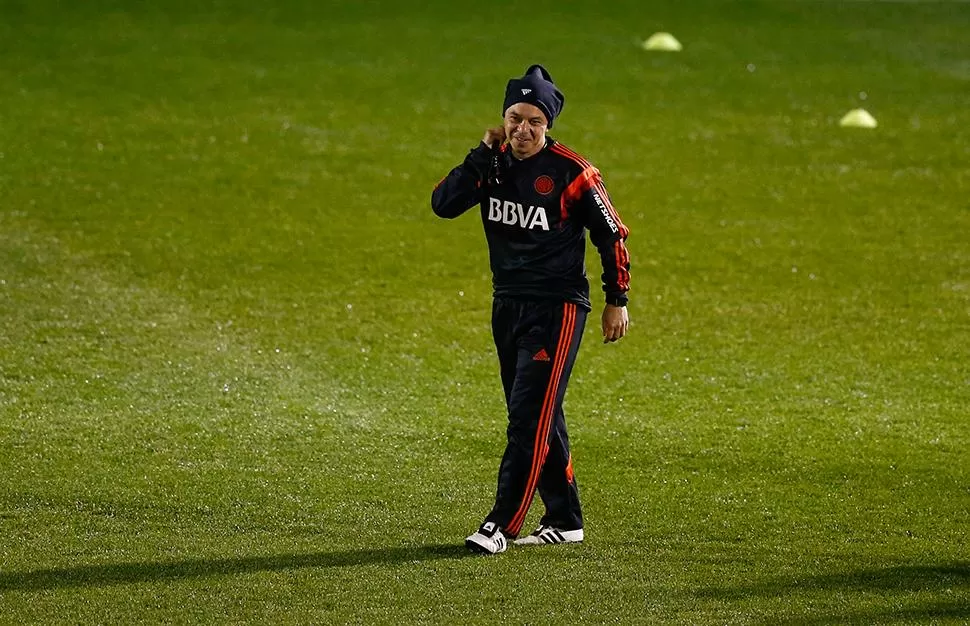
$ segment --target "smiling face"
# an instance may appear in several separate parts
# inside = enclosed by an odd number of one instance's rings
[[[521,160],[537,154],[545,145],[546,139],[547,119],[539,108],[531,104],[522,102],[511,105],[506,111],[504,118],[504,126],[513,156]]]

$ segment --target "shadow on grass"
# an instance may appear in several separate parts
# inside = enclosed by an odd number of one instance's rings
[[[754,596],[777,596],[792,592],[830,591],[851,592],[884,591],[930,591],[946,589],[970,588],[970,563],[958,562],[944,565],[912,565],[838,573],[796,578],[770,580],[730,587],[702,589],[695,594],[701,597],[719,599],[735,599]]]
[[[796,617],[779,618],[773,617],[757,623],[767,626],[830,626],[850,624],[918,623],[918,624],[946,622],[965,623],[966,618],[970,617],[970,608],[965,600],[955,600],[949,603],[933,603],[902,608],[894,608],[881,611],[848,611],[835,614],[824,614]]]
[[[799,617],[773,618],[764,624],[803,624],[868,623],[885,620],[909,620],[914,621],[960,619],[970,618],[970,562],[957,562],[943,565],[909,565],[812,576],[770,580],[735,586],[706,588],[695,592],[696,597],[721,600],[735,600],[754,597],[779,597],[795,593],[867,593],[884,595],[888,593],[922,593],[930,596],[913,597],[911,601],[900,598],[902,605],[881,612],[877,609],[860,614],[850,613],[835,615],[808,615]]]
[[[13,590],[30,591],[77,587],[100,586],[215,576],[281,571],[308,568],[334,568],[373,564],[389,564],[460,558],[473,555],[462,545],[429,545],[427,546],[354,550],[325,553],[297,554],[216,559],[196,559],[168,562],[150,562],[98,565],[45,569],[26,572],[0,572],[0,592]]]

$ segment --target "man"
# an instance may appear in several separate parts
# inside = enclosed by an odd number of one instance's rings
[[[494,290],[492,326],[508,411],[507,445],[500,466],[495,504],[479,529],[465,540],[471,550],[492,555],[504,551],[519,534],[537,489],[546,509],[535,532],[514,542],[520,544],[571,543],[583,541],[583,520],[570,452],[562,403],[590,307],[589,286],[584,267],[586,229],[599,252],[603,268],[602,280],[606,303],[602,316],[603,342],[615,342],[626,334],[628,322],[629,257],[624,242],[629,234],[612,205],[598,170],[581,156],[545,134],[564,106],[564,97],[544,67],[533,64],[521,78],[508,81],[503,108],[504,126],[486,129],[482,142],[436,186],[432,195],[432,208],[439,217],[454,218],[479,204],[489,250]]]

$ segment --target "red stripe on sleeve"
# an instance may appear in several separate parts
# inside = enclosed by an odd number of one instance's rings
[[[622,239],[618,239],[614,245],[614,251],[616,260],[617,276],[617,285],[621,290],[625,292],[629,290],[630,278],[629,270],[627,268],[629,261],[629,254]]]
[[[592,167],[591,163],[583,157],[568,147],[560,143],[556,143],[551,148],[552,151],[568,158],[576,163],[584,169]]]
[[[563,192],[561,198],[561,216],[564,221],[567,217],[569,207],[577,201],[587,191],[594,185],[599,175],[599,171],[593,167],[588,167],[581,172],[567,187]]]

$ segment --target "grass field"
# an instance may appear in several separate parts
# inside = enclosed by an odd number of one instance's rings
[[[477,2],[247,2],[243,0],[0,1],[0,623],[616,623],[725,624],[968,623],[970,610],[970,4],[953,2]],[[473,558],[461,545],[490,507],[506,419],[489,328],[490,282],[482,226],[474,213],[452,223],[432,216],[429,191],[498,118],[506,79],[544,62],[567,97],[552,134],[597,164],[632,235],[631,335],[615,346],[598,342],[599,297],[565,404],[587,523],[587,543]],[[673,32],[686,46],[681,53],[647,53],[637,43],[659,29]],[[861,105],[880,121],[875,130],[839,128],[840,115]]]

